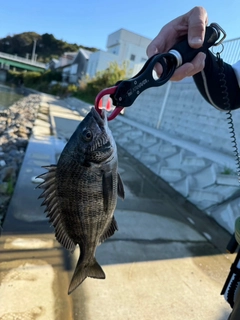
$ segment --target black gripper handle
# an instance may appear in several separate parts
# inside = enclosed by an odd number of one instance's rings
[[[168,52],[173,54],[177,60],[178,62],[178,66],[179,66],[187,62],[191,62],[194,58],[199,52],[203,52],[206,53],[209,48],[214,45],[219,38],[220,36],[220,31],[216,28],[211,26],[207,26],[206,29],[204,41],[202,47],[201,47],[197,49],[191,48],[188,43],[188,39],[186,34],[185,38],[175,45],[174,44],[173,48]]]

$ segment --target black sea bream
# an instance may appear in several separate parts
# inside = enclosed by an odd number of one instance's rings
[[[102,111],[101,117],[93,107],[73,134],[62,152],[57,165],[51,165],[45,168],[49,171],[39,176],[45,181],[38,186],[44,190],[40,197],[45,199],[41,205],[46,205],[47,216],[54,227],[56,239],[67,249],[73,252],[77,243],[80,248],[80,256],[69,287],[69,294],[74,290],[88,277],[103,279],[105,278],[105,274],[95,258],[96,247],[107,238],[113,235],[117,228],[117,224],[114,215],[118,195],[124,199],[124,187],[118,172],[117,148],[111,132],[109,128],[105,111]]]

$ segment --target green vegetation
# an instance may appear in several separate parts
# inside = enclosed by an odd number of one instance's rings
[[[14,188],[14,182],[12,178],[10,178],[7,182],[8,186],[7,184],[7,189],[6,193],[11,196],[13,194]]]
[[[23,72],[9,70],[7,74],[7,83],[10,85],[14,85],[18,86],[23,83],[25,87],[27,87],[40,91],[48,93],[48,88],[51,81],[61,81],[62,77],[61,72],[51,71],[50,70],[43,73],[37,72],[29,72],[21,71]]]
[[[109,67],[105,70],[97,73],[97,74],[92,80],[87,77],[81,82],[79,86],[72,84],[65,86],[61,85],[62,77],[61,72],[51,71],[49,70],[43,73],[37,72],[29,72],[21,71],[23,72],[13,71],[9,70],[7,76],[7,83],[10,85],[17,85],[24,84],[24,86],[30,88],[46,93],[59,96],[61,97],[65,97],[70,95],[92,104],[93,104],[96,96],[102,89],[109,87],[114,86],[117,81],[121,80],[126,79],[127,75],[127,64],[125,63],[120,67],[115,61],[114,63],[110,63]],[[56,84],[51,84],[52,80],[56,82]]]
[[[42,35],[40,35],[34,32],[23,32],[25,33],[18,34],[0,39],[0,52],[11,54],[16,54],[21,57],[26,57],[27,53],[31,57],[33,46],[34,40],[37,40],[36,47],[37,61],[46,63],[54,58],[58,58],[64,54],[64,52],[76,52],[81,48],[86,49],[93,52],[98,50],[95,48],[91,48],[80,45],[75,44],[70,44],[62,40],[58,40],[51,34],[46,33]]]
[[[225,167],[223,171],[222,170],[221,174],[229,175],[233,175],[234,173],[234,172],[231,168]]]
[[[91,79],[86,78],[85,80],[81,82],[80,86],[76,92],[75,91],[74,96],[82,100],[90,103],[93,104],[96,96],[102,89],[109,87],[114,86],[117,81],[122,80],[127,78],[127,64],[125,63],[121,66],[120,66],[115,62],[111,63],[110,63],[109,67],[105,70],[97,73],[95,77]]]
[[[121,67],[115,62],[110,64],[106,70],[97,73],[93,79],[86,78],[81,81],[80,85],[72,85],[72,84],[65,86],[62,83],[62,77],[61,72],[51,71],[50,70],[43,73],[36,72],[16,71],[9,70],[7,76],[7,81],[8,85],[19,86],[23,84],[26,87],[39,91],[63,97],[71,95],[90,103],[94,103],[96,95],[103,89],[114,85],[117,81],[125,79],[127,76],[127,65],[125,62]],[[50,61],[54,58],[59,58],[66,52],[75,52],[82,48],[93,52],[98,50],[92,47],[91,48],[75,44],[70,44],[62,40],[58,40],[51,34],[46,33],[42,35],[40,35],[34,32],[23,32],[25,33],[18,34],[0,39],[0,52],[15,54],[22,57],[31,56],[35,39],[36,41],[36,48],[37,60],[46,63]]]

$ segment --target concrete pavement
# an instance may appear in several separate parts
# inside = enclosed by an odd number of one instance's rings
[[[0,239],[0,319],[33,319],[116,320],[120,319],[143,320],[154,319],[175,320],[226,320],[231,310],[220,294],[234,256],[225,253],[225,246],[231,236],[211,219],[186,200],[123,149],[119,147],[119,171],[125,184],[126,196],[125,201],[119,200],[115,215],[120,230],[97,249],[97,259],[106,273],[106,280],[87,279],[71,296],[67,295],[68,286],[79,254],[77,249],[73,255],[62,248],[57,242],[40,205],[41,201],[37,200],[40,190],[35,190],[34,177],[44,171],[40,166],[55,163],[65,143],[65,139],[69,138],[77,125],[89,110],[90,106],[80,102],[73,105],[43,94],[40,112],[27,151],[3,227],[2,235]],[[110,126],[114,132],[114,120]]]

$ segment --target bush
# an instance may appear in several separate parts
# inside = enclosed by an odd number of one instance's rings
[[[62,85],[58,83],[52,86],[50,87],[52,88],[48,88],[48,92],[53,95],[62,96],[66,95],[67,93],[67,87],[63,86],[60,86]]]
[[[53,71],[49,70],[43,73],[37,72],[15,71],[9,70],[7,76],[7,82],[17,85],[24,83],[25,86],[31,88],[41,91],[40,88],[46,88],[46,83],[50,83],[52,81],[61,81],[62,77],[61,72]]]
[[[33,88],[37,88],[35,87],[40,83],[41,77],[42,76],[40,72],[24,72],[23,74],[23,78],[24,86]]]
[[[127,65],[125,62],[121,67],[115,62],[109,64],[109,67],[105,70],[97,73],[93,79],[86,78],[80,82],[80,87],[73,84],[69,84],[68,86],[63,86],[58,82],[62,82],[62,76],[61,72],[53,71],[49,70],[43,73],[37,72],[19,72],[8,70],[7,81],[16,85],[23,84],[27,87],[40,91],[63,97],[70,95],[74,96],[89,103],[94,104],[95,96],[103,89],[109,87],[114,86],[117,81],[126,79],[127,75]],[[51,81],[56,81],[56,84],[50,86]]]
[[[23,72],[19,72],[10,70],[7,73],[7,77],[6,81],[11,84],[20,85],[18,84],[23,83]]]
[[[114,86],[117,81],[126,79],[127,75],[127,64],[123,62],[123,66],[121,67],[115,62],[111,63],[110,63],[109,67],[105,70],[97,73],[96,76],[92,79],[86,79],[81,82],[80,87],[76,93],[74,95],[75,97],[83,100],[92,104],[93,104],[96,96],[99,92],[105,88],[109,87]]]
[[[78,87],[76,86],[77,85],[72,84],[68,85],[67,90],[69,94],[72,94],[77,92],[78,91]]]
[[[62,76],[61,72],[57,71],[55,71],[47,70],[46,72],[42,73],[42,74],[41,80],[44,81],[51,83],[49,82],[54,81],[61,82],[62,80]]]

